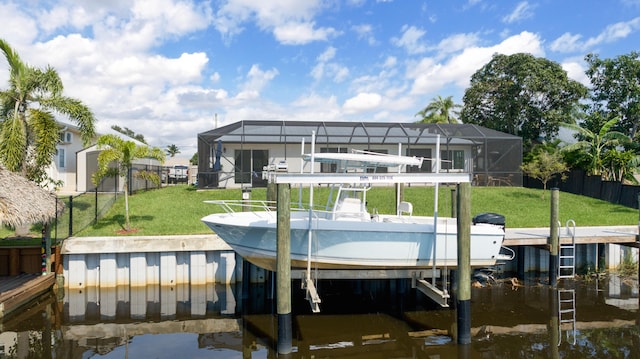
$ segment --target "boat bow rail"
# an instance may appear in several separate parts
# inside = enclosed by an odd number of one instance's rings
[[[276,206],[276,202],[272,201],[252,200],[206,200],[205,203],[214,204],[218,205],[227,213],[233,213],[247,211],[274,212],[275,214]]]
[[[226,214],[231,214],[245,212],[257,212],[262,213],[266,212],[274,215],[275,216],[277,212],[276,203],[275,201],[258,200],[207,200],[203,203],[214,204],[220,206]],[[314,218],[328,218],[333,214],[329,211],[321,209],[314,209],[312,212]],[[290,211],[295,212],[303,212],[308,213],[310,208],[304,207],[303,203],[303,207],[297,206],[291,206]],[[316,208],[325,208],[323,206]]]

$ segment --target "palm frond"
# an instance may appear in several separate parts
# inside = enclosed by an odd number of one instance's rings
[[[58,112],[70,118],[79,128],[84,144],[85,145],[89,144],[96,136],[95,127],[96,120],[91,110],[78,99],[62,96],[55,96],[44,99],[43,97],[40,102],[42,106],[50,110]]]
[[[12,117],[2,122],[0,130],[0,161],[9,171],[16,172],[20,171],[24,160],[24,154],[26,153],[27,133],[20,119],[16,116],[12,116]]]

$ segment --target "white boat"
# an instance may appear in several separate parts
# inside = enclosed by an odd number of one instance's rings
[[[402,202],[396,204],[397,214],[382,214],[367,210],[367,193],[382,184],[415,183],[432,184],[469,182],[471,177],[469,173],[441,173],[436,169],[435,173],[405,173],[404,168],[409,165],[421,166],[422,158],[361,152],[353,153],[314,153],[313,142],[311,154],[303,155],[303,159],[311,164],[311,173],[272,173],[277,183],[309,185],[309,207],[292,206],[290,213],[291,268],[395,270],[445,268],[457,267],[457,222],[455,218],[438,217],[436,210],[430,217],[412,215],[412,203]],[[264,201],[208,201],[222,206],[225,211],[201,218],[215,233],[245,259],[258,266],[272,271],[276,269],[277,214],[275,204]],[[498,259],[505,259],[500,255],[504,234],[504,226],[483,223],[471,226],[471,243],[470,254],[471,266],[482,267],[495,265]],[[331,184],[335,189],[326,207],[315,210],[313,203],[313,187],[321,184]],[[336,163],[342,174],[313,173],[314,162]],[[397,172],[371,173],[366,170],[383,166],[396,168]]]

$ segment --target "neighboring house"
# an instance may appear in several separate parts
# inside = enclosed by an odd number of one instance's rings
[[[79,128],[75,126],[59,122],[61,131],[60,137],[60,141],[56,147],[57,149],[55,157],[47,171],[48,176],[55,181],[61,183],[57,191],[60,194],[72,194],[85,192],[95,190],[96,186],[92,182],[91,177],[97,170],[98,165],[97,158],[100,151],[95,143],[100,135],[107,134],[113,134],[134,142],[138,145],[146,145],[136,140],[128,137],[114,130],[110,129],[105,133],[98,134],[91,145],[85,148],[80,134]],[[98,190],[110,192],[116,191],[121,192],[123,189],[123,181],[115,178],[108,178],[103,181],[102,187]],[[157,160],[147,159],[139,159],[134,162],[136,168],[154,169],[156,168],[160,171],[160,164]],[[48,186],[53,189],[53,183]],[[136,182],[131,184],[135,186]]]
[[[78,127],[72,125],[59,122],[60,128],[60,140],[56,147],[56,153],[51,165],[46,171],[47,175],[53,180],[61,184],[58,188],[58,193],[63,194],[71,194],[77,192],[76,184],[77,166],[76,153],[84,148],[80,132]],[[53,190],[54,184],[49,184],[48,187]]]
[[[422,157],[426,159],[420,168],[408,167],[407,172],[433,172],[437,138],[440,134],[440,147],[441,169],[448,172],[465,171],[473,173],[475,185],[522,185],[522,141],[519,137],[475,125],[465,124],[429,124],[407,123],[350,122],[298,121],[265,121],[255,120],[238,122],[198,134],[198,188],[226,188],[259,187],[267,185],[261,174],[266,166],[286,167],[289,172],[299,172],[301,165],[301,143],[305,141],[304,153],[309,153],[312,131],[316,134],[315,152],[345,152],[354,149],[393,154],[397,154],[400,147],[403,155]],[[316,164],[315,172],[331,172],[336,169],[327,164]]]

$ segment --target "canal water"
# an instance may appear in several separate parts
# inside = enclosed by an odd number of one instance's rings
[[[514,283],[508,280],[472,289],[471,318],[472,344],[465,346],[456,346],[455,309],[434,306],[423,294],[411,288],[409,280],[320,281],[321,313],[312,313],[298,282],[293,284],[293,353],[286,358],[620,358],[640,358],[640,320],[637,278],[625,279],[613,275],[572,281],[561,280],[556,290],[534,278]],[[100,289],[90,288],[45,296],[23,311],[4,319],[0,325],[0,358],[276,358],[277,322],[273,285],[239,285],[233,286],[223,285]]]

